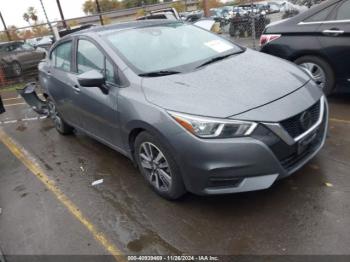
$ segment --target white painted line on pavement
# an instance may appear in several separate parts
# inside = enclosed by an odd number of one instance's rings
[[[24,122],[33,121],[42,120],[47,118],[47,116],[41,116],[39,117],[25,118],[17,120],[10,120],[0,121],[0,125],[7,124],[12,124],[20,122]]]

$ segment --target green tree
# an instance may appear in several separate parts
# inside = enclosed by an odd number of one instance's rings
[[[208,0],[208,7],[209,9],[214,8],[215,8],[219,7],[223,5],[219,0]],[[199,8],[202,9],[203,9],[203,0],[200,0],[199,3]],[[244,0],[242,1],[246,1],[248,0]]]
[[[123,7],[123,3],[117,0],[99,0],[99,4],[100,6],[101,12],[105,12],[115,10],[122,9]],[[97,12],[96,1],[94,0],[86,0],[84,3],[82,8],[85,14],[96,14]]]
[[[181,12],[187,11],[186,10],[186,4],[182,1],[178,1],[176,2],[175,2],[172,4],[171,5],[172,8],[176,9],[176,11],[180,13]]]
[[[9,35],[10,33],[11,40],[19,40],[21,39],[19,35],[19,33],[16,26],[12,25],[8,27]]]

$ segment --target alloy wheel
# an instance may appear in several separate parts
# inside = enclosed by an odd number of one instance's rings
[[[59,116],[57,111],[56,108],[55,104],[51,101],[48,102],[49,116],[53,121],[57,129],[61,130],[62,128],[62,120]]]
[[[326,84],[326,74],[324,70],[318,65],[314,63],[310,62],[304,62],[306,63],[301,63],[299,66],[308,71],[311,75],[313,79],[316,83],[321,89],[324,89]]]
[[[22,72],[22,70],[20,64],[18,62],[14,62],[12,66],[12,69],[15,75],[16,76],[20,76]]]
[[[147,176],[147,177],[150,182],[157,190],[162,191],[167,191],[170,189],[172,182],[172,177],[169,165],[167,160],[164,155],[158,147],[153,144],[149,142],[145,142],[141,144],[139,151],[140,163],[142,168]]]

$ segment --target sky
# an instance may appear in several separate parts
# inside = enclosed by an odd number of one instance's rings
[[[25,13],[29,6],[33,6],[37,11],[39,21],[46,22],[44,14],[39,0],[0,0],[0,10],[7,26],[14,25],[18,27],[27,26],[29,25],[22,17],[24,13]],[[85,0],[60,0],[65,19],[83,16],[82,6]],[[46,10],[48,17],[50,21],[60,20],[60,17],[57,5],[56,0],[42,0]],[[0,31],[4,29],[2,24],[0,21]]]

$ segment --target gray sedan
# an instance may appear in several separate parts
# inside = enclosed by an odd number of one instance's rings
[[[18,77],[22,75],[25,70],[36,68],[41,60],[45,57],[46,54],[44,50],[36,49],[30,45],[19,41],[0,43],[0,65],[5,69],[5,73],[7,77]]]
[[[302,167],[320,150],[325,141],[328,118],[327,102],[321,91],[308,74],[289,62],[244,48],[198,27],[178,22],[149,20],[94,28],[72,34],[58,41],[51,49],[47,60],[39,65],[39,78],[47,98],[48,108],[58,131],[62,134],[72,133],[73,129],[79,130],[122,153],[136,163],[141,173],[153,189],[160,195],[169,199],[177,199],[187,191],[197,194],[222,194],[265,189],[270,187],[276,180],[286,177]]]

